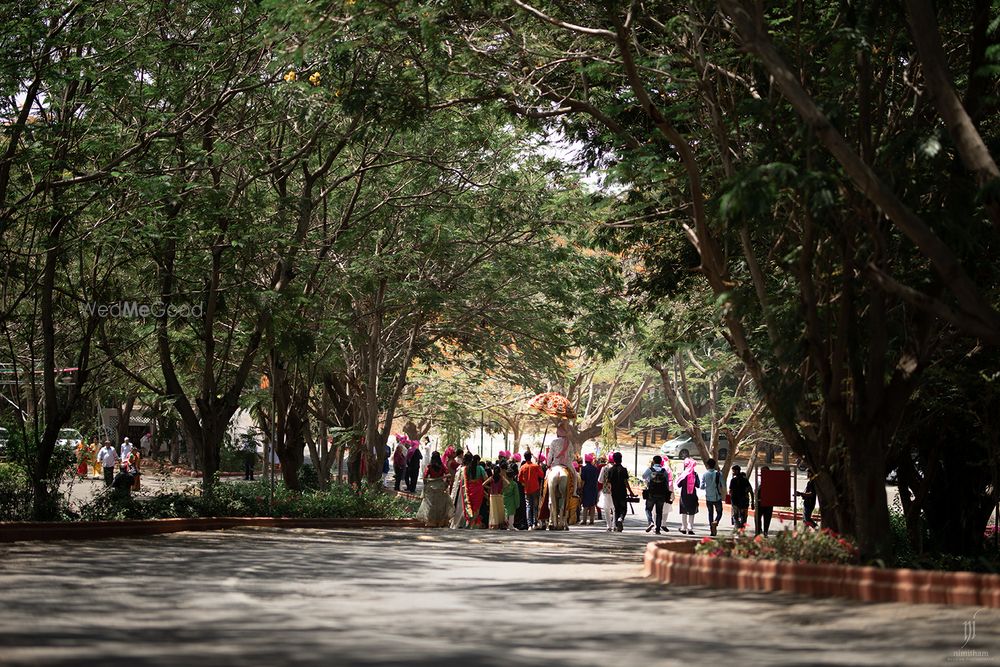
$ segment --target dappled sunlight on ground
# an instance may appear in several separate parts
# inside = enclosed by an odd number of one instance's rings
[[[787,595],[666,587],[641,579],[641,555],[648,536],[639,532],[609,534],[590,526],[561,533],[400,529],[338,530],[246,529],[79,542],[7,544],[0,547],[0,663],[5,664],[206,664],[276,665],[337,664],[607,665],[606,652],[612,646],[618,664],[677,664],[698,662],[707,655],[720,664],[941,664],[963,645],[963,624],[976,610],[926,606],[868,605],[837,600],[810,600]],[[993,641],[1000,614],[984,610],[977,616],[980,643]],[[117,576],[100,581],[97,576],[110,572]]]

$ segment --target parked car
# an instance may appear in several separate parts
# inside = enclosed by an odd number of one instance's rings
[[[692,436],[689,434],[685,434],[676,438],[669,440],[660,447],[661,454],[670,458],[676,458],[683,459],[689,456],[699,456],[699,449],[694,445]],[[724,434],[719,434],[719,459],[723,460],[727,459],[729,447],[728,437]],[[710,445],[710,435],[703,432],[701,435],[706,445]]]
[[[74,450],[79,444],[83,442],[83,436],[79,430],[68,428],[60,429],[56,443],[56,447],[68,447]]]
[[[6,456],[7,444],[9,440],[9,432],[6,428],[0,427],[0,458],[5,458]]]

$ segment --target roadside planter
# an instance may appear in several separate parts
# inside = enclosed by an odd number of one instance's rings
[[[669,540],[647,544],[644,561],[645,574],[667,584],[704,586],[751,591],[779,591],[817,597],[835,597],[871,602],[925,603],[1000,608],[1000,575],[963,572],[951,572],[880,568],[838,563],[816,563],[753,559],[695,553],[698,543],[687,540]]]

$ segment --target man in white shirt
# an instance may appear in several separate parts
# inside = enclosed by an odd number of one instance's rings
[[[132,452],[134,447],[127,436],[123,440],[121,447],[120,458],[123,461],[128,461]]]
[[[142,437],[140,441],[140,448],[141,454],[144,459],[149,457],[151,453],[152,447],[152,439],[151,432],[147,431]]]
[[[105,440],[101,449],[98,453],[98,460],[103,468],[104,479],[106,487],[110,487],[114,477],[114,473],[119,459],[117,452],[109,440]]]

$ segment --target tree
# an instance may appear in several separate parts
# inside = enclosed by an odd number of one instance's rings
[[[477,66],[483,88],[504,99],[515,112],[558,126],[588,145],[592,162],[610,165],[622,189],[620,218],[608,226],[626,239],[639,239],[637,250],[649,274],[638,279],[655,299],[675,292],[668,279],[687,267],[701,274],[712,291],[727,340],[746,368],[787,443],[814,467],[825,522],[857,536],[866,555],[889,555],[888,521],[883,482],[887,452],[910,397],[933,356],[933,342],[946,325],[990,339],[996,278],[988,269],[974,285],[960,267],[983,265],[970,236],[988,239],[986,229],[969,230],[959,221],[983,215],[968,178],[938,179],[947,170],[947,155],[920,148],[936,121],[913,97],[902,71],[913,67],[912,46],[894,27],[901,24],[892,9],[769,7],[767,20],[780,21],[782,44],[795,54],[795,70],[780,67],[767,51],[762,15],[740,15],[734,1],[723,14],[707,3],[681,7],[581,2],[570,18],[559,3],[515,3],[521,12],[501,15],[486,6],[482,13],[456,11],[455,24]],[[801,72],[838,112],[836,120],[816,113],[796,92]],[[764,77],[758,63],[739,54],[730,21],[773,78]],[[924,158],[916,175],[904,171],[896,157],[901,150]],[[772,87],[788,98],[788,106],[765,103]],[[935,215],[943,232],[930,231],[919,212]],[[895,35],[890,47],[875,52],[865,44],[880,43],[885,34]],[[835,159],[831,160],[801,128],[812,130]],[[897,193],[873,173],[892,173]],[[694,259],[677,245],[685,237],[697,253]],[[907,284],[928,285],[922,293],[901,287]],[[876,85],[881,96],[879,115],[874,106]],[[894,150],[878,151],[874,137]],[[954,303],[937,300],[937,294],[950,294]],[[917,303],[922,312],[902,307]]]

